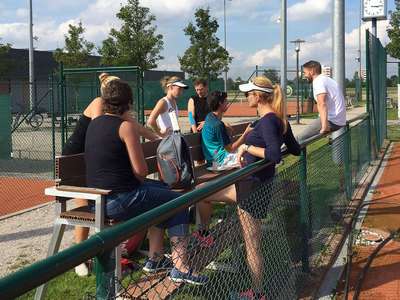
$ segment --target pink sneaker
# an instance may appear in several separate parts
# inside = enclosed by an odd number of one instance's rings
[[[267,299],[265,295],[255,293],[252,289],[249,289],[249,290],[242,292],[239,293],[239,299],[242,300],[265,300]]]
[[[214,239],[211,235],[211,234],[204,235],[199,232],[201,231],[196,231],[192,233],[192,235],[199,243],[200,241],[200,247],[209,248],[213,246],[214,244]]]

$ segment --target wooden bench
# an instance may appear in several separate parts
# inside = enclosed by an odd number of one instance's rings
[[[52,237],[47,255],[50,256],[58,252],[66,225],[89,227],[95,228],[96,232],[103,230],[107,226],[111,226],[117,223],[113,220],[104,217],[105,197],[112,191],[108,190],[96,189],[86,187],[86,172],[85,168],[84,153],[79,154],[64,156],[57,156],[55,162],[56,185],[45,190],[45,195],[56,196],[56,218],[54,224]],[[206,169],[206,165],[195,166],[195,161],[201,161],[205,159],[202,150],[200,133],[193,134],[185,135],[185,139],[188,145],[190,153],[191,161],[194,171],[195,182],[194,186],[209,181],[225,174],[230,171],[216,173],[210,172]],[[158,174],[156,154],[157,148],[161,140],[142,143],[142,147],[149,172],[149,174]],[[84,199],[95,202],[95,214],[90,210],[88,206],[70,209],[67,209],[67,202],[74,199]],[[233,132],[232,137],[234,141],[242,134],[248,125],[248,123],[233,125],[232,128]],[[43,285],[36,290],[35,299],[42,299],[45,289],[45,285]],[[116,263],[116,276],[121,279],[121,272],[119,260]],[[116,249],[116,258],[119,259],[120,255],[118,246]],[[143,283],[147,286],[153,286],[147,282]]]

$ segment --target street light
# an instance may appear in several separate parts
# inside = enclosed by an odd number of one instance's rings
[[[226,0],[224,0],[223,6],[224,18],[224,48],[226,51],[227,47],[226,42],[227,38],[226,31]],[[227,68],[225,68],[224,73],[224,90],[226,93],[227,89]],[[227,1],[231,1],[233,0],[229,0]]]
[[[300,100],[299,96],[300,90],[300,85],[299,66],[299,57],[300,47],[302,43],[305,43],[305,40],[297,39],[289,42],[292,43],[295,45],[296,58],[296,67],[297,87],[297,100],[296,119],[296,123],[299,124],[300,124],[300,105],[299,107]]]

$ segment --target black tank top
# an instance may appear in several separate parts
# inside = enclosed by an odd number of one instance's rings
[[[85,148],[86,175],[88,187],[106,189],[110,189],[114,193],[128,192],[133,190],[141,184],[133,173],[126,146],[119,137],[119,129],[123,121],[122,119],[116,116],[104,115],[92,120],[87,130]]]
[[[83,153],[85,150],[85,140],[87,129],[92,119],[84,115],[82,115],[77,123],[73,132],[71,136],[69,137],[62,150],[62,154],[65,155],[70,155],[74,154]]]
[[[207,115],[210,111],[207,101],[207,97],[203,97],[201,98],[197,95],[195,95],[191,97],[194,101],[195,114],[195,118],[196,126],[198,126],[200,122],[204,121]]]

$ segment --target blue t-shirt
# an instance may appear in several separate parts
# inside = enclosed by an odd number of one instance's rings
[[[221,164],[225,158],[228,153],[225,149],[224,146],[228,145],[231,142],[224,123],[219,119],[217,117],[214,113],[211,112],[207,114],[203,128],[201,132],[202,138],[202,147],[203,153],[208,163],[215,161],[219,164]]]

